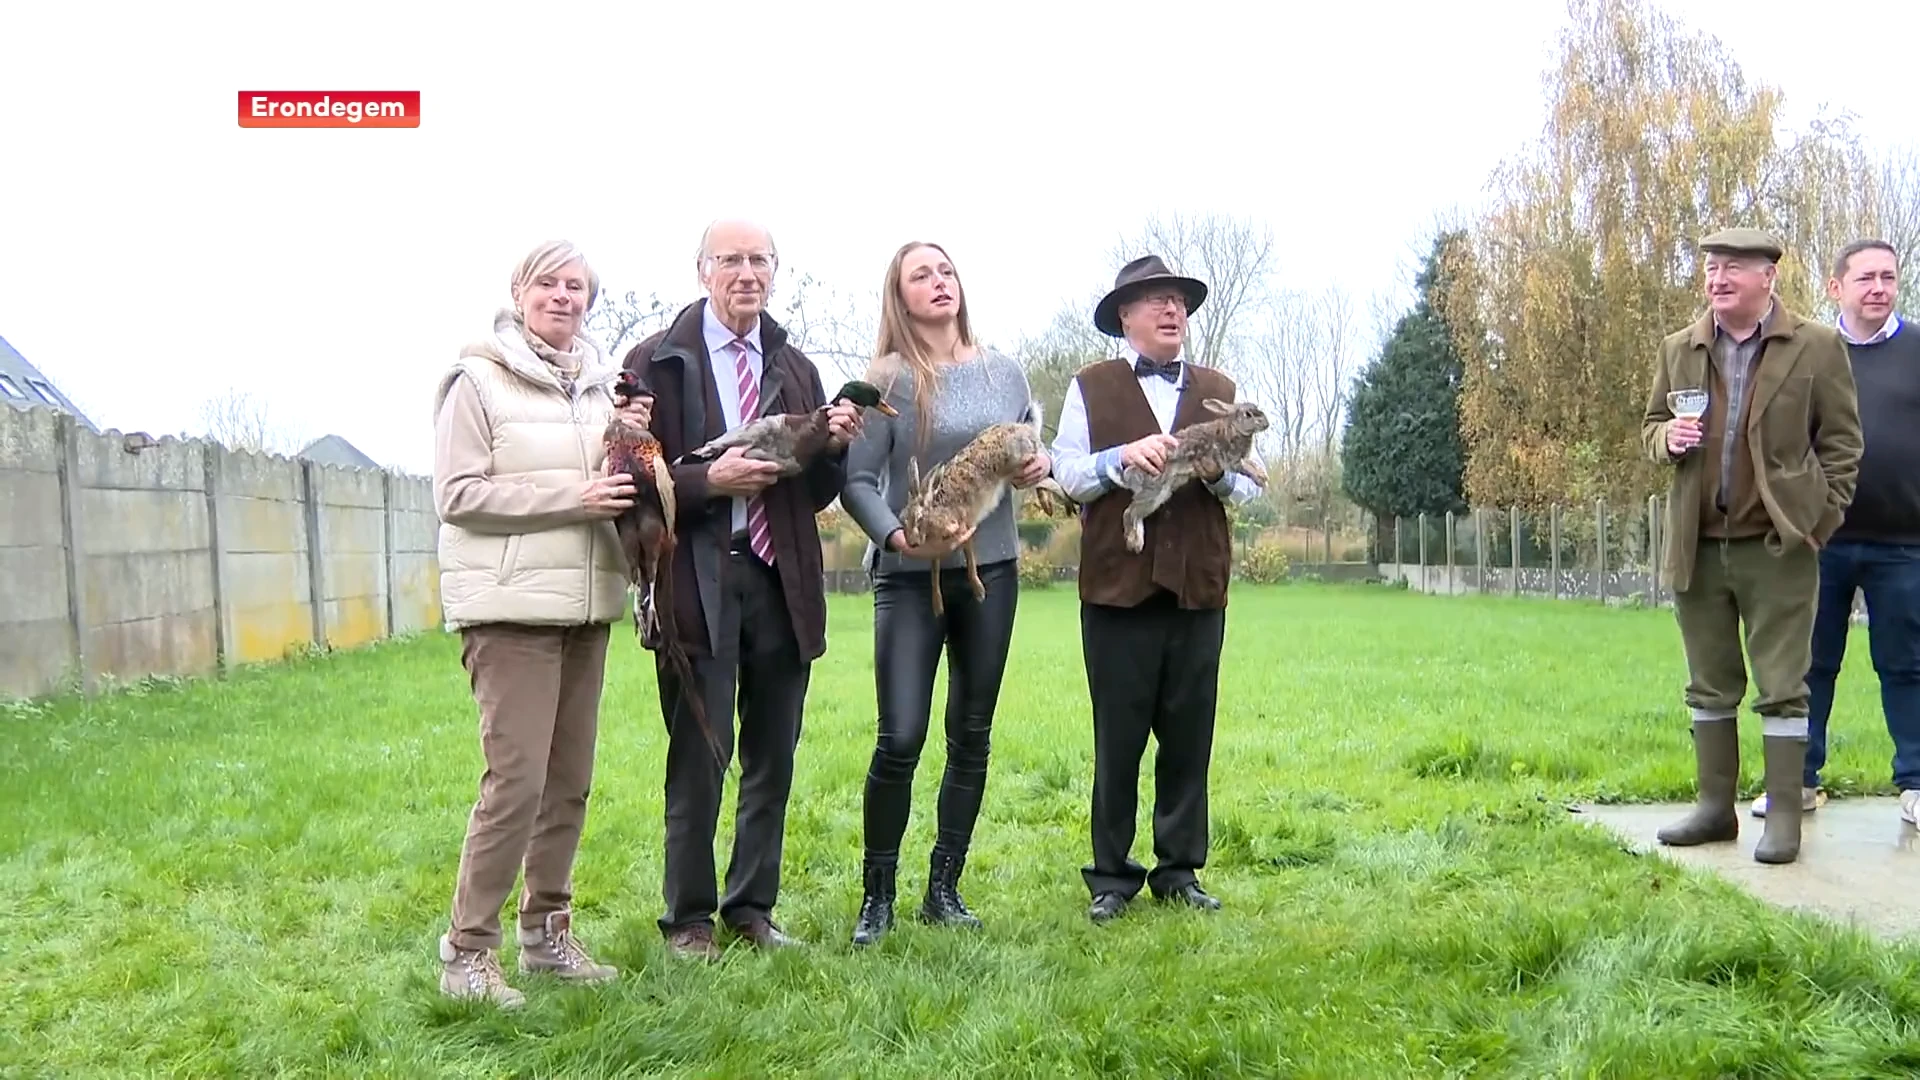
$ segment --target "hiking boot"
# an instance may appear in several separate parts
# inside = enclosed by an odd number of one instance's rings
[[[715,940],[712,926],[704,922],[698,922],[675,928],[666,935],[666,948],[673,957],[712,961],[718,961],[722,954]]]
[[[502,968],[492,950],[465,950],[455,948],[444,934],[439,940],[439,952],[443,967],[440,979],[440,988],[443,994],[460,999],[474,998],[489,1001],[503,1008],[514,1008],[524,1004],[524,995],[506,983]]]
[[[1803,787],[1801,804],[1803,812],[1812,812],[1826,804],[1829,798],[1822,787]],[[1764,792],[1753,800],[1751,807],[1751,815],[1756,818],[1765,818],[1768,801],[1768,796]]]
[[[1769,806],[1764,832],[1755,849],[1754,858],[1761,863],[1782,864],[1795,861],[1801,844],[1802,805],[1799,801],[1808,740],[1804,737],[1789,737],[1768,735],[1763,738],[1766,786]]]
[[[1672,846],[1689,846],[1737,839],[1739,826],[1735,802],[1739,762],[1738,734],[1736,720],[1695,721],[1691,729],[1695,744],[1698,794],[1696,807],[1689,815],[1658,830],[1656,837],[1661,844]],[[1797,790],[1799,777],[1796,773],[1794,779]]]
[[[858,947],[875,943],[889,931],[893,923],[896,879],[896,864],[869,861],[863,871],[863,896],[851,942]]]
[[[966,906],[957,889],[957,882],[964,867],[965,856],[942,852],[936,849],[930,856],[930,870],[927,891],[920,914],[921,919],[928,923],[979,929],[983,924]]]
[[[569,981],[598,982],[616,978],[618,968],[594,962],[570,931],[570,913],[563,911],[548,913],[541,927],[519,929],[519,969],[524,974],[543,973],[552,974]]]

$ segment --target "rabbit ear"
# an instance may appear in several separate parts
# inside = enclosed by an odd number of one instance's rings
[[[1203,407],[1216,414],[1225,415],[1232,411],[1231,405],[1216,398],[1207,398],[1202,401]]]
[[[917,456],[909,457],[908,466],[909,496],[917,495],[921,487],[921,476]]]

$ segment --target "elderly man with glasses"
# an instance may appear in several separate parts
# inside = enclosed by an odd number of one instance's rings
[[[658,924],[674,954],[717,959],[714,915],[757,947],[794,944],[771,920],[780,880],[786,811],[811,664],[825,652],[825,604],[822,551],[815,516],[836,498],[843,484],[845,453],[861,423],[857,407],[842,403],[829,408],[830,448],[796,476],[780,480],[773,463],[747,458],[735,447],[713,461],[673,465],[677,542],[672,566],[673,622],[694,670],[697,687],[684,688],[663,655],[655,665],[669,736],[665,783],[665,907]],[[653,395],[650,427],[671,461],[757,416],[808,413],[827,403],[819,372],[765,309],[779,258],[769,231],[748,221],[719,221],[707,228],[696,254],[696,270],[707,296],[681,310],[667,329],[637,344],[623,363]],[[734,842],[724,896],[716,895],[714,847],[724,771],[681,699],[686,689],[701,695],[709,723],[731,757],[737,699],[740,774]]]

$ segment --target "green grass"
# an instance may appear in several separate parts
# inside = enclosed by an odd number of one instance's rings
[[[927,929],[908,919],[880,948],[859,954],[845,942],[858,901],[861,789],[874,727],[868,598],[834,598],[828,658],[816,667],[792,803],[781,921],[812,947],[771,957],[736,949],[715,967],[668,962],[658,947],[662,730],[645,656],[624,632],[614,638],[593,800],[576,874],[577,929],[600,957],[625,969],[615,987],[588,990],[523,978],[529,1006],[509,1015],[437,996],[435,952],[480,765],[472,706],[453,639],[437,635],[190,683],[0,714],[0,1076],[1135,1076],[1896,1077],[1920,1071],[1920,951],[1766,906],[1728,884],[1635,854],[1564,810],[1571,800],[1690,798],[1680,652],[1669,613],[1527,599],[1424,597],[1384,588],[1298,585],[1235,591],[1213,779],[1213,856],[1203,880],[1227,905],[1211,917],[1141,904],[1114,926],[1084,919],[1090,739],[1073,592],[1026,592],[965,896],[988,924],[980,934]],[[1839,792],[1885,792],[1888,746],[1861,640],[1844,681],[1829,782]],[[922,761],[901,884],[905,903],[918,899],[943,748],[936,736]],[[1137,855],[1150,860],[1145,801]]]

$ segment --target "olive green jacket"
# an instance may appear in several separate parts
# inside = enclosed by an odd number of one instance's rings
[[[1773,527],[1765,542],[1777,554],[1796,544],[1823,545],[1840,524],[1854,493],[1863,443],[1855,384],[1845,343],[1834,328],[1806,320],[1778,303],[1755,371],[1752,402],[1744,420],[1755,482]],[[1673,466],[1665,519],[1665,572],[1672,589],[1683,590],[1690,582],[1699,535],[1705,451],[1710,453],[1717,433],[1704,432],[1703,447],[1676,460],[1667,450],[1667,431],[1673,417],[1666,398],[1670,389],[1710,386],[1710,348],[1717,328],[1710,312],[1691,326],[1668,335],[1661,344],[1641,431],[1645,451],[1654,461]]]

